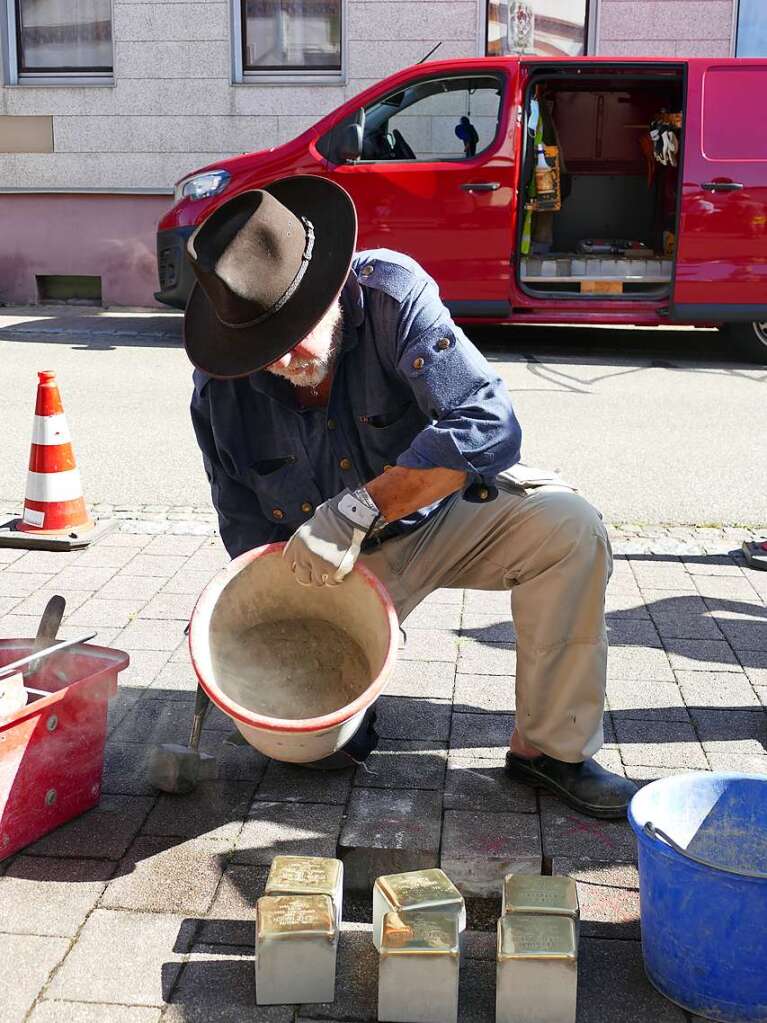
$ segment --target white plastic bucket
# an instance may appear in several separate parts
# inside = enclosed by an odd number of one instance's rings
[[[332,754],[353,736],[367,709],[380,695],[396,660],[399,621],[389,595],[378,579],[359,564],[338,587],[299,586],[282,554],[284,544],[272,544],[243,553],[210,581],[198,600],[191,619],[189,638],[192,663],[202,688],[231,719],[249,744],[268,756],[285,762],[306,763]],[[297,664],[295,672],[284,669],[274,659],[309,628],[329,640],[351,638],[362,650],[355,649],[356,661],[340,654],[337,678],[324,662],[316,677],[323,683],[312,687],[311,663]],[[284,638],[250,659],[257,627],[274,630]]]

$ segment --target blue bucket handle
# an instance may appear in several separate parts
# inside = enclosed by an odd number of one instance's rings
[[[724,872],[740,877],[746,877],[759,880],[767,880],[767,873],[735,868],[715,863],[691,853],[682,847],[664,831],[654,826],[652,822],[646,821],[643,828],[644,833],[653,839],[662,840],[676,852],[683,857],[705,867]]]

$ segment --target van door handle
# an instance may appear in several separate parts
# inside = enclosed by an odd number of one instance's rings
[[[716,181],[712,182],[706,182],[702,183],[701,188],[704,190],[714,192],[727,192],[740,190],[744,187],[742,183],[728,182],[721,182]]]
[[[465,183],[460,186],[462,190],[470,192],[486,192],[495,191],[501,188],[500,182],[478,182],[476,183]]]

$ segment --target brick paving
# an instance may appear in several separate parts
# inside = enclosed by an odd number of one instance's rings
[[[654,992],[642,973],[635,843],[627,824],[591,821],[505,778],[502,759],[513,717],[514,636],[507,595],[443,590],[431,596],[406,622],[407,641],[386,694],[379,702],[381,745],[364,769],[323,776],[269,761],[248,746],[227,744],[229,721],[217,711],[207,719],[200,748],[219,757],[219,777],[186,796],[160,795],[146,783],[146,759],[154,742],[186,742],[195,687],[182,631],[199,590],[226,560],[209,509],[101,506],[96,511],[120,518],[120,528],[89,551],[67,554],[0,549],[0,637],[33,636],[45,600],[56,591],[68,598],[62,636],[96,628],[97,642],[126,650],[132,658],[111,704],[101,805],[0,864],[0,956],[19,968],[0,970],[0,1016],[4,1023],[260,1023],[363,1022],[376,1019],[376,959],[370,943],[370,882],[379,872],[441,863],[471,897],[461,972],[461,1023],[494,1019],[494,924],[499,878],[508,868],[567,873],[577,879],[582,910],[578,1023],[690,1023],[691,1018]],[[608,593],[610,652],[605,744],[599,761],[643,783],[682,769],[767,772],[767,575],[747,570],[737,548],[751,530],[666,526],[650,529],[623,523],[611,529],[617,562]],[[348,871],[336,1001],[331,1005],[255,1008],[253,982],[253,911],[271,859],[278,851],[343,856]]]

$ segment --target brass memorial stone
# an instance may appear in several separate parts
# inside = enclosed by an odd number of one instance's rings
[[[263,896],[258,900],[256,918],[256,1004],[261,1005],[330,1002],[334,1000],[338,931],[335,908],[329,895],[295,895]]]

